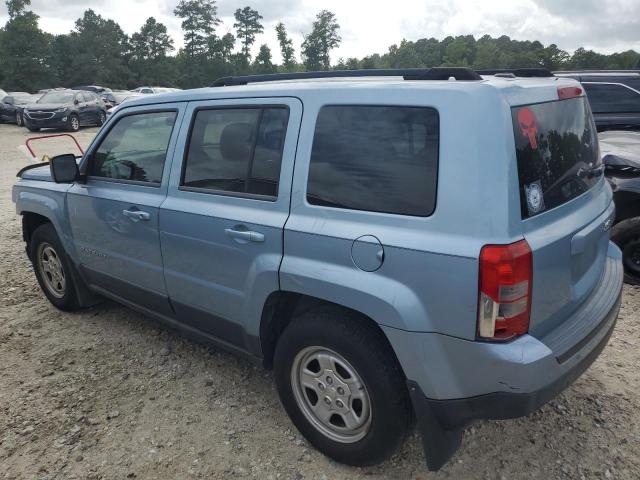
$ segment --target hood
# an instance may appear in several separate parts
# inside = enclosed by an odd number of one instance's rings
[[[28,110],[41,111],[49,111],[64,107],[67,108],[71,105],[64,103],[32,103],[25,106]]]
[[[51,176],[49,163],[39,166],[30,168],[17,175],[22,179],[27,180],[47,181],[51,182],[53,181]]]
[[[602,159],[604,164],[608,166],[628,166],[636,168],[640,168],[640,132],[628,131],[607,131],[599,134],[599,142]]]

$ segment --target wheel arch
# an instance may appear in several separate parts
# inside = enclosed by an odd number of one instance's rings
[[[280,290],[271,293],[265,302],[262,314],[259,333],[260,337],[260,344],[263,360],[263,366],[267,369],[272,369],[274,354],[279,338],[289,324],[294,321],[295,317],[304,312],[315,308],[326,307],[334,309],[338,312],[343,312],[355,317],[381,336],[401,368],[400,362],[387,336],[377,322],[369,316],[357,310],[319,297],[293,292]]]
[[[52,220],[46,216],[41,214],[29,211],[21,212],[22,218],[22,225],[23,239],[26,243],[26,247],[27,253],[30,259],[32,258],[30,248],[31,238],[35,230],[42,225],[48,223],[53,224]]]

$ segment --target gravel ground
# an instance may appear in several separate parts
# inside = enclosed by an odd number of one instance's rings
[[[375,468],[355,469],[334,463],[310,447],[294,428],[279,403],[271,374],[227,353],[190,341],[137,313],[110,302],[79,313],[65,314],[52,307],[41,293],[24,252],[19,219],[10,200],[16,171],[26,163],[15,148],[26,140],[28,131],[9,125],[0,125],[0,374],[0,479],[222,478],[299,479],[572,478],[640,479],[640,289],[626,286],[620,319],[611,341],[595,364],[566,392],[530,417],[513,421],[477,423],[466,431],[463,445],[452,461],[436,475],[425,469],[418,437],[414,435],[391,460]],[[77,135],[82,144],[87,145],[96,131],[88,128]]]

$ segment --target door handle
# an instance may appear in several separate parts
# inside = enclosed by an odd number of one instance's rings
[[[259,243],[264,242],[265,239],[264,234],[253,231],[236,229],[239,227],[233,228],[226,228],[225,232],[227,235],[240,243],[254,242]]]
[[[148,212],[144,212],[139,210],[123,210],[122,214],[126,217],[130,218],[131,220],[135,222],[140,221],[146,221],[150,220],[150,215]]]

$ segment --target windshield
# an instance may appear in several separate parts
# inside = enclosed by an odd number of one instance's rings
[[[75,94],[71,92],[49,92],[44,95],[39,99],[37,103],[71,103],[73,100]]]
[[[31,103],[35,101],[35,99],[33,95],[22,93],[16,93],[12,95],[14,99],[16,104],[22,104]]]
[[[584,97],[516,107],[512,108],[512,117],[516,148],[521,204],[522,219],[529,218],[561,205],[587,191],[598,181],[599,175],[594,174],[601,163],[598,153],[597,136],[590,109]]]
[[[130,97],[132,97],[131,92],[117,92],[112,94],[117,102],[121,102]]]

